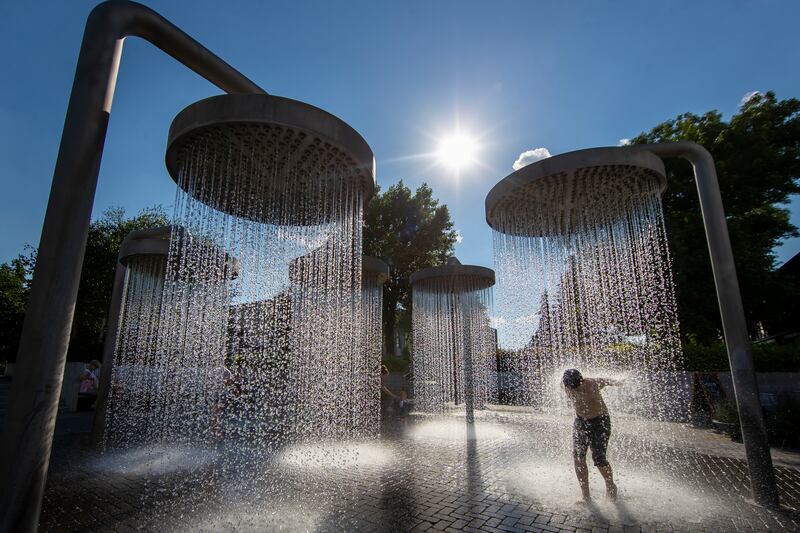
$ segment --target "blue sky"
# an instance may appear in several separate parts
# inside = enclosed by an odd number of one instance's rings
[[[492,265],[490,230],[484,220],[483,200],[492,185],[512,171],[512,164],[523,151],[543,147],[556,154],[587,147],[613,145],[682,112],[718,109],[729,118],[746,92],[774,90],[779,98],[800,97],[800,47],[796,41],[800,3],[792,1],[548,2],[363,1],[351,2],[174,1],[149,2],[154,8],[270,92],[309,102],[338,115],[358,130],[371,145],[377,158],[378,181],[384,188],[402,178],[412,188],[426,181],[449,208],[463,239],[456,252],[464,263]],[[16,256],[26,243],[37,245],[85,19],[95,2],[5,1],[0,6],[0,41],[5,77],[0,89],[0,226],[0,262]],[[130,214],[158,202],[171,210],[176,188],[164,169],[163,156],[168,127],[175,114],[192,102],[220,91],[143,41],[133,38],[126,41],[95,203],[95,216],[111,205],[122,205]],[[434,152],[438,140],[457,126],[480,138],[479,163],[462,170],[460,176],[429,157],[413,157]],[[781,262],[800,250],[800,239],[794,239],[777,250]],[[800,226],[800,200],[794,199],[793,222]]]

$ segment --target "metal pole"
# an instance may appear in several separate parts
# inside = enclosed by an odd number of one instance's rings
[[[646,149],[662,158],[671,157],[687,159],[693,165],[714,277],[725,339],[750,476],[752,493],[756,503],[768,507],[779,507],[779,499],[763,415],[759,399],[757,382],[752,359],[751,349],[729,235],[713,158],[705,148],[693,142],[684,141],[635,146],[630,149]]]
[[[65,121],[40,242],[30,297],[26,312],[2,445],[0,513],[0,531],[27,532],[36,530],[46,478],[70,332],[102,152],[104,144],[124,38],[128,36],[138,36],[150,42],[226,92],[265,93],[262,89],[154,11],[134,2],[114,0],[97,6],[88,17]]]

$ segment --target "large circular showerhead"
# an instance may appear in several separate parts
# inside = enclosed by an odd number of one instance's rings
[[[154,228],[138,230],[133,231],[126,235],[120,247],[119,262],[126,267],[132,262],[140,258],[160,256],[165,260],[169,255],[172,240],[191,240],[192,236],[185,228],[177,226],[162,226]],[[238,276],[241,266],[237,259],[224,251],[217,250],[224,255],[225,265],[225,275],[235,278]]]
[[[485,203],[487,223],[494,229],[509,234],[522,234],[531,236],[570,232],[583,220],[597,220],[603,217],[613,217],[617,208],[621,213],[626,202],[634,198],[663,193],[666,186],[665,170],[661,159],[649,151],[635,147],[610,147],[581,150],[547,158],[519,169],[496,184],[487,195]]]
[[[455,293],[482,290],[492,287],[495,283],[495,274],[493,270],[485,267],[470,265],[463,265],[455,258],[451,258],[445,266],[425,268],[414,273],[410,276],[410,283],[413,288],[424,288],[429,284],[437,284],[441,281],[447,283],[449,292]]]
[[[364,255],[362,258],[362,280],[368,277],[375,278],[377,285],[381,285],[388,279],[389,273],[389,266],[383,261],[374,257]]]
[[[166,257],[169,252],[170,241],[172,226],[163,226],[161,227],[134,231],[125,236],[120,247],[119,258],[120,263],[126,266],[132,258],[139,256],[161,256]]]
[[[338,197],[360,193],[365,203],[375,191],[375,165],[373,153],[362,137],[351,127],[333,115],[305,103],[277,96],[258,94],[230,94],[208,98],[192,104],[179,113],[170,127],[166,163],[170,176],[192,197],[222,212],[266,223],[303,226],[322,223],[313,216],[318,213],[320,202],[331,202]]]

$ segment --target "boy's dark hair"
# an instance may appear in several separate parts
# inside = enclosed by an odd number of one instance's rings
[[[583,381],[583,377],[580,372],[576,369],[569,369],[564,372],[562,379],[562,382],[565,387],[573,388],[577,388]]]

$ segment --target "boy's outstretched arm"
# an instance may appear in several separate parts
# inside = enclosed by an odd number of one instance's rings
[[[600,388],[607,386],[624,386],[624,380],[613,379],[607,378],[595,378],[594,380]]]

